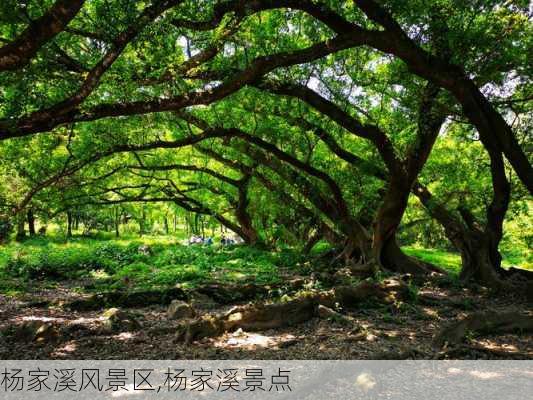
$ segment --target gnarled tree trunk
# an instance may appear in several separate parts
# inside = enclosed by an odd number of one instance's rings
[[[247,245],[255,245],[260,244],[261,240],[257,231],[253,226],[252,219],[248,211],[249,200],[248,195],[248,187],[251,176],[246,174],[239,182],[238,191],[238,197],[235,208],[235,216],[240,226],[241,236]]]
[[[456,247],[460,252],[462,264],[460,275],[460,279],[464,281],[473,281],[484,284],[493,288],[499,288],[501,285],[501,280],[504,276],[504,271],[500,265],[501,258],[497,249],[492,244],[487,235],[481,232],[471,232],[465,231],[460,238],[455,238],[454,243]],[[493,258],[494,252],[498,253],[499,260]]]
[[[392,178],[389,183],[389,187],[376,216],[373,228],[372,254],[379,265],[384,268],[390,270],[403,273],[409,273],[417,275],[426,274],[432,271],[438,272],[442,272],[437,268],[428,264],[410,257],[403,252],[397,243],[396,238],[396,234],[406,207],[410,190],[409,186],[399,178]]]

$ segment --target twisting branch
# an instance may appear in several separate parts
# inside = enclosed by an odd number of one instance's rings
[[[22,68],[29,63],[43,45],[52,39],[59,33],[64,30],[67,25],[77,14],[86,0],[57,0],[51,8],[42,16],[30,24],[17,38],[0,48],[0,71],[13,70]]]

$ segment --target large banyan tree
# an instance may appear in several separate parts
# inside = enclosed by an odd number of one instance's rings
[[[0,234],[29,221],[30,231],[36,214],[52,216],[81,208],[136,203],[169,203],[195,214],[209,216],[253,245],[268,245],[281,235],[309,249],[322,238],[339,250],[338,258],[372,271],[383,269],[413,274],[440,273],[440,268],[405,255],[396,238],[409,205],[416,198],[462,256],[462,277],[495,287],[507,287],[511,274],[528,279],[527,273],[503,270],[499,249],[506,215],[512,201],[525,200],[533,193],[533,168],[531,164],[531,24],[527,1],[458,1],[298,0],[156,0],[4,1],[0,5],[0,141],[5,193],[0,194]]]

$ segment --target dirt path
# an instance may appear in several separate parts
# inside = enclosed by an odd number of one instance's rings
[[[102,311],[77,312],[65,310],[60,306],[47,306],[38,302],[61,298],[72,300],[80,295],[69,291],[70,283],[65,283],[52,290],[37,290],[33,292],[31,307],[27,301],[0,296],[0,329],[5,332],[35,321],[43,321],[62,328],[62,334],[52,340],[33,341],[19,335],[3,335],[0,339],[0,359],[241,359],[340,359],[457,358],[476,359],[533,358],[533,334],[470,337],[466,345],[438,352],[431,347],[432,337],[442,326],[467,313],[482,310],[506,310],[512,308],[515,300],[503,297],[491,298],[482,293],[475,293],[470,290],[426,286],[418,291],[419,302],[377,308],[362,306],[359,310],[345,313],[355,319],[349,324],[316,318],[302,324],[288,328],[255,332],[239,331],[185,345],[176,340],[176,331],[180,321],[167,319],[165,306],[153,306],[126,310],[135,314],[142,327],[128,332],[105,333],[100,328]],[[208,310],[198,309],[200,313],[226,311],[229,306]]]

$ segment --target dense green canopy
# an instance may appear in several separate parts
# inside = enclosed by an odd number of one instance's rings
[[[425,245],[452,246],[462,255],[462,276],[499,287],[509,273],[501,268],[500,246],[505,226],[524,232],[514,238],[531,246],[531,196],[533,192],[531,62],[533,30],[528,1],[484,1],[270,0],[90,0],[82,1],[45,0],[7,1],[0,3],[0,239],[17,225],[19,236],[24,235],[24,220],[43,222],[64,218],[81,220],[88,226],[119,226],[127,219],[138,219],[143,231],[146,220],[176,215],[223,225],[254,245],[295,244],[309,250],[320,239],[330,242],[348,260],[380,268],[416,274],[434,271],[436,267],[404,255],[397,240],[423,241]]]

